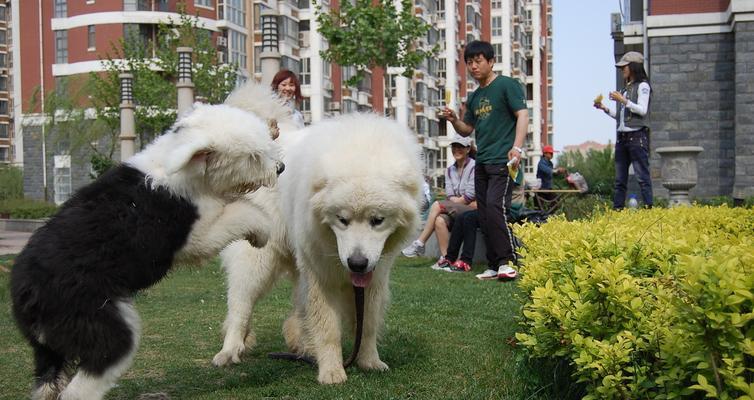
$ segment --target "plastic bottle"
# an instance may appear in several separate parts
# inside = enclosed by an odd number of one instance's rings
[[[636,195],[632,194],[630,194],[629,197],[627,205],[628,205],[628,208],[633,209],[638,209],[639,205]]]

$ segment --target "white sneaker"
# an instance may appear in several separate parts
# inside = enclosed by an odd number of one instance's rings
[[[501,280],[512,280],[516,278],[517,276],[517,271],[509,265],[505,264],[507,265],[502,265],[500,266],[497,274],[497,278]]]
[[[449,271],[450,262],[444,257],[441,256],[436,263],[434,263],[431,267],[431,269],[436,270],[442,270]]]
[[[476,278],[482,280],[488,280],[497,279],[498,277],[498,271],[490,269],[488,269],[482,273],[476,275]]]
[[[410,245],[401,251],[403,255],[410,258],[423,255],[425,251],[425,247],[424,244],[417,240],[416,240]]]

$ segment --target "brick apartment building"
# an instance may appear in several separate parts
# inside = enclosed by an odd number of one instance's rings
[[[327,45],[317,31],[311,0],[0,0],[9,2],[14,18],[7,17],[15,35],[22,33],[7,50],[9,69],[2,69],[3,46],[0,32],[0,157],[5,145],[8,160],[24,167],[25,192],[28,197],[62,202],[77,188],[90,181],[88,163],[78,161],[62,145],[51,143],[39,118],[51,110],[29,109],[31,95],[41,86],[46,94],[56,89],[64,78],[75,78],[103,68],[99,60],[127,31],[137,33],[147,40],[154,39],[158,23],[178,19],[177,9],[183,5],[188,15],[197,15],[202,25],[211,32],[224,61],[238,63],[240,83],[248,79],[262,80],[263,21],[272,21],[277,31],[276,43],[280,66],[299,73],[305,99],[301,107],[306,120],[312,122],[340,113],[371,110],[382,113],[388,107],[392,116],[413,129],[424,149],[425,173],[437,180],[452,157],[447,148],[454,130],[436,117],[436,109],[449,100],[452,106],[460,108],[468,92],[475,89],[475,83],[467,73],[462,55],[464,44],[476,39],[489,40],[497,50],[496,71],[517,78],[525,85],[531,121],[527,142],[530,157],[524,169],[531,176],[544,145],[552,142],[552,7],[549,0],[414,0],[414,13],[433,27],[419,45],[429,47],[440,44],[441,54],[425,61],[411,78],[404,78],[391,68],[388,88],[383,87],[383,71],[374,70],[357,87],[345,87],[343,83],[354,71],[349,67],[325,63],[318,53]],[[7,140],[3,141],[2,75],[5,71],[14,84],[16,101],[8,100],[9,119]],[[337,0],[322,2],[324,7],[337,7]],[[387,105],[386,90],[390,90],[392,102]]]
[[[692,197],[708,197],[724,195],[739,199],[754,196],[754,98],[754,70],[751,66],[754,61],[754,2],[742,0],[624,0],[623,15],[612,15],[612,26],[616,59],[625,52],[633,50],[644,53],[652,87],[651,146],[652,153],[651,170],[656,195],[666,196],[667,192],[660,183],[660,158],[654,151],[657,147],[674,146],[700,146],[705,149],[698,157],[698,183],[691,193]],[[622,87],[621,78],[616,76],[617,86]]]

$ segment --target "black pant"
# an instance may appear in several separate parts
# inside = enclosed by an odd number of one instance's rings
[[[462,244],[463,250],[460,255],[460,259],[468,264],[472,264],[476,242],[476,231],[479,226],[478,214],[478,210],[470,210],[456,217],[451,231],[446,259],[452,262],[457,260]]]
[[[477,163],[475,167],[475,187],[480,225],[485,238],[488,264],[489,269],[497,270],[499,266],[515,261],[515,256],[513,250],[512,233],[507,223],[506,212],[510,205],[512,194],[512,185],[507,166],[503,164],[485,164]]]

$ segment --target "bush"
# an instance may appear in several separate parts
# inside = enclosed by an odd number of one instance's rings
[[[2,166],[0,169],[0,200],[23,198],[23,173],[21,169],[13,166]]]
[[[40,201],[21,199],[0,200],[0,215],[7,216],[14,219],[38,219],[50,217],[56,212],[57,208],[55,204]]]
[[[670,209],[607,211],[588,220],[569,222],[561,217],[552,219],[542,227],[527,225],[516,230],[526,245],[520,285],[523,292],[524,314],[517,338],[531,356],[569,361],[575,368],[574,375],[587,391],[586,399],[669,399],[683,396],[752,399],[754,393],[754,211],[742,208],[681,207]]]

